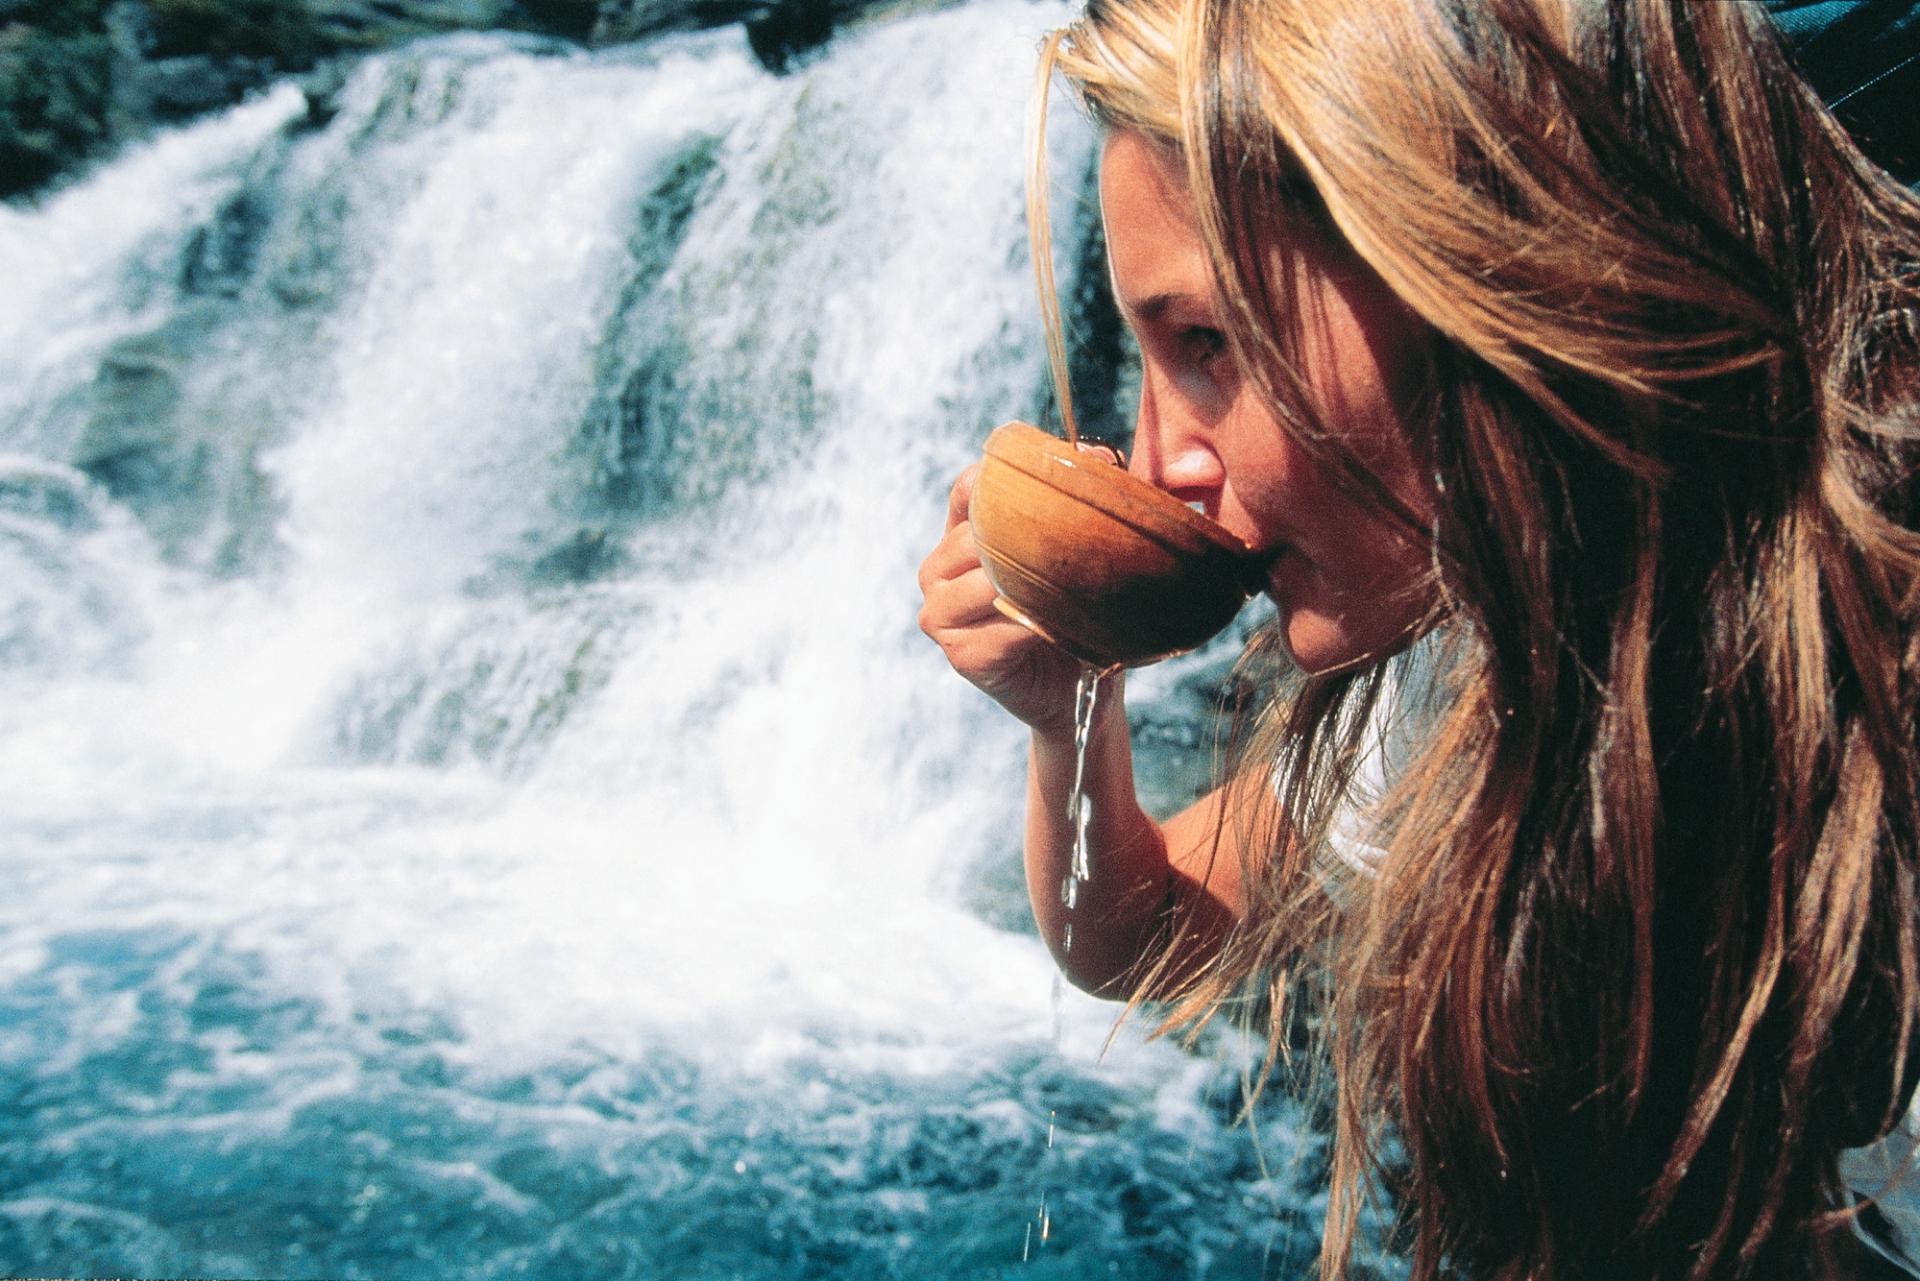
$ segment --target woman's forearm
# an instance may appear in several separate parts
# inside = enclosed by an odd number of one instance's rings
[[[1109,677],[1089,737],[1083,788],[1089,800],[1087,879],[1075,884],[1070,907],[1062,886],[1073,874],[1074,823],[1068,805],[1077,763],[1071,729],[1034,732],[1030,746],[1025,851],[1029,895],[1038,928],[1068,980],[1092,994],[1118,999],[1138,994],[1159,998],[1171,995],[1215,958],[1243,908],[1242,851],[1226,812],[1229,789],[1214,790],[1166,821],[1155,821],[1138,803],[1120,677]]]
[[[1129,734],[1117,676],[1106,678],[1089,739],[1083,779],[1088,806],[1086,879],[1075,884],[1070,907],[1062,888],[1073,876],[1075,823],[1068,809],[1077,758],[1070,728],[1065,734],[1034,731],[1030,751],[1025,847],[1028,888],[1036,923],[1063,972],[1077,986],[1101,996],[1125,996],[1143,957],[1150,956],[1163,923],[1170,873],[1166,844],[1158,824],[1142,810],[1135,791]]]

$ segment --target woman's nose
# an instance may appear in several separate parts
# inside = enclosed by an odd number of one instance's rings
[[[1211,512],[1225,483],[1225,470],[1210,429],[1175,397],[1156,390],[1152,376],[1144,378],[1128,468],[1136,475],[1190,503],[1198,503]]]

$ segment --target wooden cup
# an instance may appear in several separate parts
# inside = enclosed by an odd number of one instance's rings
[[[1169,494],[1133,476],[1099,453],[1082,451],[1033,426],[1012,421],[991,432],[972,495],[969,520],[981,563],[999,595],[995,607],[1081,661],[1100,669],[1141,665],[1195,648],[1220,631],[1264,584],[1259,559],[1248,544]]]

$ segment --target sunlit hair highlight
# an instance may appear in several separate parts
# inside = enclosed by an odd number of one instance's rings
[[[1099,124],[1146,135],[1183,164],[1236,360],[1283,430],[1332,478],[1430,542],[1438,608],[1428,622],[1446,704],[1374,822],[1388,856],[1380,874],[1339,904],[1314,868],[1352,780],[1367,708],[1386,694],[1386,659],[1319,679],[1285,674],[1275,633],[1255,642],[1242,681],[1236,776],[1279,781],[1234,789],[1249,850],[1249,913],[1215,968],[1179,993],[1173,1016],[1193,1023],[1255,983],[1281,1005],[1305,975],[1318,996],[1337,1096],[1325,1274],[1345,1275],[1365,1187],[1384,1179],[1399,1195],[1415,1279],[1841,1277],[1855,1266],[1837,1154],[1887,1132],[1912,1093],[1920,1015],[1920,643],[1915,471],[1920,423],[1920,203],[1864,159],[1800,80],[1756,5],[1679,0],[1094,0],[1045,51]],[[1332,237],[1425,323],[1428,388],[1408,446],[1433,481],[1433,523],[1415,530],[1309,394],[1285,291],[1291,238]]]

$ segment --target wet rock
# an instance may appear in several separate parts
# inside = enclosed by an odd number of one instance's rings
[[[63,35],[16,23],[0,28],[0,198],[36,189],[65,171],[75,157],[93,153],[108,142],[112,48],[103,34]]]
[[[329,61],[353,57],[415,38],[454,31],[512,27],[584,38],[599,14],[592,0],[239,0],[0,0],[0,200],[32,194],[84,163],[151,130],[229,106],[277,77],[321,71]]]
[[[302,123],[303,127],[314,130],[322,129],[333,120],[340,110],[340,98],[350,78],[351,63],[344,59],[335,59],[323,63],[311,72],[299,77],[297,83],[307,101],[307,111]]]
[[[744,24],[751,49],[764,66],[777,73],[791,68],[803,55],[824,45],[839,29],[868,12],[898,6],[898,0],[602,0],[591,38],[595,44],[618,43],[646,38],[667,31],[689,30],[738,23]]]
[[[270,219],[269,206],[257,190],[245,187],[224,203],[212,221],[195,231],[187,247],[181,272],[181,284],[187,293],[199,297],[233,298],[239,296],[255,267],[261,240]]]
[[[218,59],[263,59],[282,68],[300,68],[339,48],[338,37],[318,21],[310,5],[272,0],[121,0],[121,7],[143,12],[148,35],[142,53],[147,59],[163,60],[196,56]],[[139,19],[129,16],[121,20],[131,22]]]
[[[278,77],[301,76],[313,107],[312,124],[324,124],[352,59],[408,40],[459,31],[505,29],[602,46],[739,22],[755,55],[773,72],[789,71],[851,23],[882,10],[926,6],[929,0],[0,0],[0,200],[33,194],[79,166],[151,130],[232,105]]]
[[[506,25],[527,29],[581,42],[590,40],[600,15],[600,0],[520,0],[508,11]]]
[[[179,533],[187,512],[203,509],[208,459],[202,443],[177,429],[176,420],[184,395],[182,384],[184,365],[177,334],[164,330],[120,343],[103,359],[93,386],[94,409],[75,449],[73,463],[164,534]]]
[[[619,543],[609,537],[605,529],[595,527],[580,529],[558,546],[535,559],[529,568],[528,577],[536,584],[562,586],[583,583],[609,575],[623,565],[625,558]]]
[[[91,406],[69,460],[141,521],[168,559],[198,563],[217,573],[235,572],[265,554],[278,503],[257,463],[267,423],[242,411],[224,407],[196,382],[193,355],[205,349],[220,320],[219,302],[207,298],[187,306],[159,328],[115,343],[99,364],[90,393]]]
[[[426,34],[492,28],[503,24],[513,6],[509,0],[412,0],[404,5],[381,0],[307,0],[305,7],[315,25],[342,48],[371,48]]]
[[[162,330],[118,343],[103,360],[95,379],[95,408],[77,450],[76,463],[85,469],[109,458],[166,443],[175,435],[166,425],[182,399],[180,380],[183,369],[178,335],[170,330]]]
[[[608,340],[602,344],[594,386],[600,390],[584,418],[571,450],[588,471],[593,514],[607,520],[630,520],[639,514],[653,514],[673,490],[671,426],[655,410],[672,377],[676,355],[662,350],[655,309],[648,301],[683,240],[697,202],[712,180],[721,140],[703,137],[686,146],[668,165],[641,207],[628,241],[633,263]]]
[[[97,500],[85,475],[71,469],[14,456],[0,462],[0,516],[30,519],[69,533],[90,533],[101,525]]]
[[[769,7],[764,0],[601,0],[590,38],[595,45],[625,43],[669,31],[690,30],[742,21],[759,14]]]
[[[139,77],[152,116],[161,121],[186,119],[237,102],[250,91],[267,83],[274,76],[275,66],[265,58],[218,59],[210,55],[192,55],[147,63]]]
[[[787,0],[770,6],[766,13],[745,23],[750,48],[762,65],[776,73],[786,72],[804,55],[825,45],[833,34],[837,23],[857,12],[859,6],[837,5],[831,0]]]

